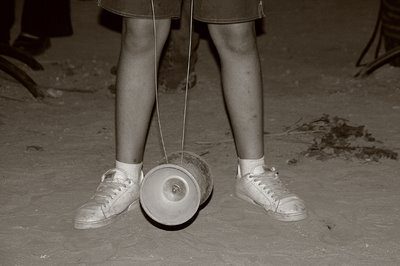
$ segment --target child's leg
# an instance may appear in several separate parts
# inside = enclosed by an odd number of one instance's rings
[[[150,19],[140,19],[124,18],[120,59],[119,61],[116,86],[116,146],[117,160],[126,163],[138,163],[142,162],[144,148],[150,120],[155,99],[154,60],[154,42],[153,21]],[[164,20],[157,20],[156,26],[157,30],[157,51],[158,59],[169,32],[170,24],[169,18]]]
[[[209,24],[209,31],[220,56],[223,86],[225,99],[231,122],[239,158],[254,159],[258,159],[262,157],[264,153],[263,134],[263,102],[262,83],[259,57],[256,42],[256,38],[254,22],[245,22],[247,23],[227,24]]]
[[[241,198],[249,202],[263,207],[273,218],[284,221],[296,221],[304,219],[307,215],[304,202],[294,194],[289,191],[279,179],[278,174],[274,169],[268,169],[264,167],[263,150],[263,102],[262,83],[259,58],[257,48],[255,31],[253,22],[232,24],[210,24],[209,29],[220,56],[222,71],[222,76],[225,98],[235,138],[240,164],[236,186],[236,194]]]
[[[122,44],[117,76],[116,123],[117,156],[116,169],[109,170],[102,177],[101,182],[93,196],[83,205],[79,208],[75,217],[75,229],[85,229],[101,227],[111,223],[120,214],[139,202],[139,188],[143,175],[141,168],[146,137],[155,99],[155,72],[153,23],[151,19],[131,19],[125,18],[122,37]],[[157,56],[160,53],[169,31],[170,20],[159,20],[157,24]]]

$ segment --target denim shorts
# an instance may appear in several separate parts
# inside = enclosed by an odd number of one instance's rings
[[[234,23],[250,21],[264,17],[264,7],[263,0],[193,0],[194,4],[193,9],[193,17],[197,20],[210,23]],[[106,10],[119,15],[127,17],[148,18],[152,18],[152,9],[151,0],[98,0],[98,5]],[[189,0],[154,0],[155,17],[159,19],[168,18],[179,18],[182,10],[182,1],[191,1]]]

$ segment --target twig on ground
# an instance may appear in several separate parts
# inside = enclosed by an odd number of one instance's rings
[[[24,100],[12,97],[4,96],[0,95],[0,98],[7,100],[15,101],[20,102],[26,102]]]

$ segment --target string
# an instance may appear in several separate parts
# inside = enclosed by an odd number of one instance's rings
[[[189,28],[189,34],[188,55],[187,66],[186,77],[185,96],[184,103],[183,118],[182,129],[181,150],[181,164],[183,164],[183,159],[185,143],[186,120],[187,114],[187,105],[188,99],[189,81],[190,72],[191,56],[192,40],[193,22],[193,0],[191,0],[190,3],[190,7]]]
[[[190,3],[189,34],[188,55],[186,75],[185,93],[184,100],[183,120],[182,125],[181,151],[181,163],[183,163],[183,159],[185,143],[186,134],[186,126],[187,110],[188,102],[189,80],[190,73],[191,53],[192,42],[193,20],[193,0],[191,0]],[[152,16],[153,21],[154,43],[154,75],[156,106],[156,111],[159,129],[161,141],[162,146],[166,162],[168,164],[168,159],[166,150],[165,143],[162,131],[160,115],[158,96],[158,77],[157,72],[158,74],[157,59],[157,33],[155,11],[154,4],[154,0],[151,0]]]
[[[158,82],[157,51],[157,34],[156,21],[154,4],[154,0],[151,0],[152,16],[153,23],[154,41],[154,77],[155,93],[155,97],[156,111],[159,130],[160,137],[166,163],[168,163],[168,158],[162,129],[160,115],[158,96]]]

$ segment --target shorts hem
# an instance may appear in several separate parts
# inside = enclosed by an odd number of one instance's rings
[[[220,19],[213,19],[194,16],[194,19],[201,22],[215,24],[227,24],[240,23],[258,20],[263,18],[263,16],[257,16],[242,18],[238,18]]]
[[[211,16],[204,14],[199,13],[199,14],[194,13],[193,19],[198,21],[207,23],[224,24],[240,23],[245,22],[253,21],[264,18],[265,16],[263,4],[263,0],[259,0],[258,9],[258,14],[254,12],[246,14],[241,14],[245,16],[229,16],[225,18],[219,18],[216,16]],[[126,17],[134,18],[151,19],[153,18],[153,14],[147,10],[146,12],[140,13],[134,13],[133,10],[122,10],[118,8],[113,8],[113,6],[107,5],[103,5],[102,1],[98,0],[98,6],[108,11],[121,16]],[[168,12],[168,14],[156,14],[155,19],[180,19],[182,10],[175,10],[175,12]]]
[[[153,16],[144,14],[144,15],[133,14],[128,12],[125,12],[107,7],[105,7],[100,4],[99,7],[100,7],[110,12],[123,17],[132,18],[151,19],[153,19]],[[180,14],[176,15],[156,15],[155,19],[176,19],[180,18]]]

